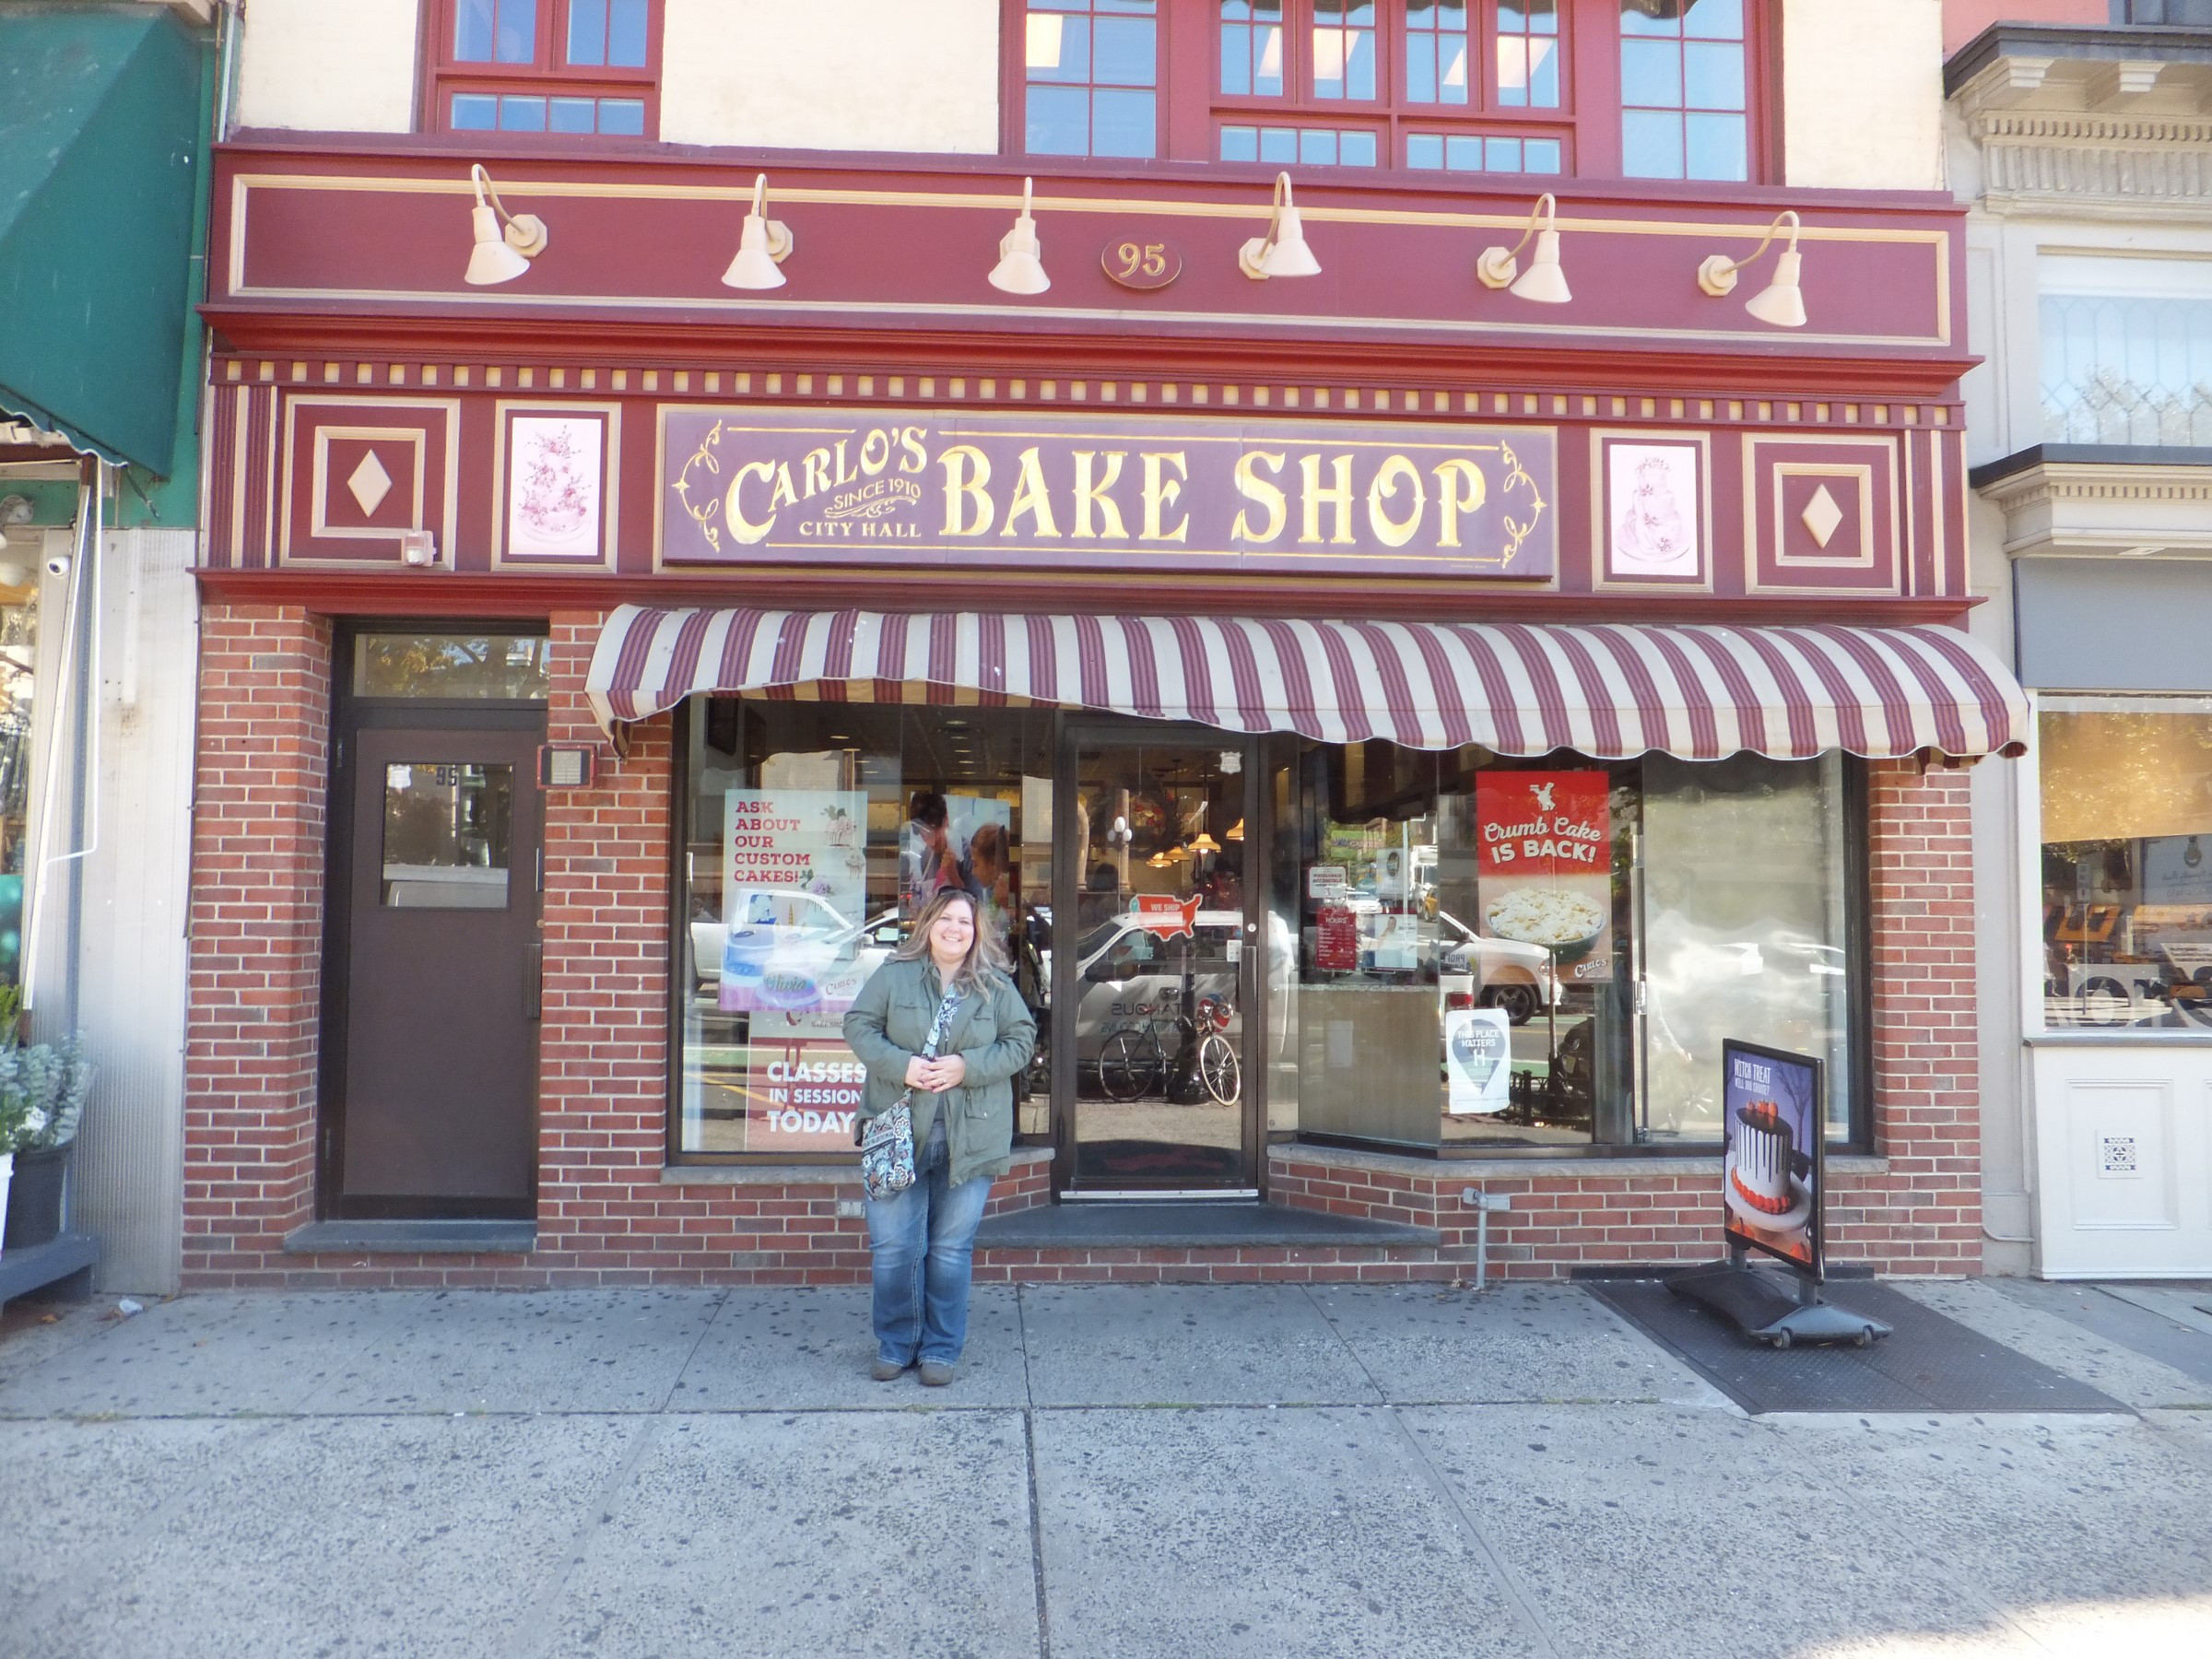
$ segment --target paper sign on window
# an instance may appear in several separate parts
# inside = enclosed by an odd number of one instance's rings
[[[1609,780],[1603,771],[1484,771],[1477,777],[1477,867],[1483,935],[1541,947],[1550,952],[1562,982],[1609,980],[1612,900]]]

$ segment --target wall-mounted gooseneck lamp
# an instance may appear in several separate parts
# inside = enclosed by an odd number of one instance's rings
[[[1041,243],[1032,212],[1033,180],[1025,178],[1021,210],[1014,225],[999,244],[1000,258],[987,278],[993,287],[1016,295],[1036,295],[1049,290],[1051,284],[1041,264]]]
[[[1719,253],[1707,257],[1699,267],[1698,279],[1700,288],[1710,296],[1724,297],[1735,290],[1740,272],[1760,258],[1787,223],[1788,246],[1778,257],[1774,276],[1769,286],[1747,302],[1745,309],[1757,320],[1780,327],[1803,327],[1807,320],[1800,287],[1801,259],[1797,247],[1800,221],[1797,212],[1787,209],[1777,217],[1751,255],[1739,261]]]
[[[1287,171],[1277,173],[1269,229],[1265,236],[1247,240],[1240,249],[1239,265],[1246,276],[1258,281],[1279,276],[1307,276],[1320,274],[1322,268],[1303,238],[1301,221],[1294,202],[1289,176]]]
[[[1515,297],[1539,303],[1567,303],[1573,298],[1559,264],[1560,237],[1556,229],[1556,198],[1549,192],[1539,197],[1522,238],[1510,249],[1499,245],[1487,248],[1477,261],[1477,273],[1481,283],[1491,288],[1509,288]],[[1517,254],[1533,236],[1536,241],[1529,269],[1517,276]]]
[[[470,171],[477,197],[473,216],[475,244],[464,279],[472,286],[489,286],[508,282],[527,274],[531,261],[547,246],[548,230],[542,219],[533,215],[512,215],[506,210],[483,165],[475,165]]]
[[[778,267],[791,254],[795,241],[787,225],[766,218],[766,174],[757,175],[752,204],[742,223],[739,248],[721,279],[723,285],[738,289],[764,290],[782,287],[787,281]]]

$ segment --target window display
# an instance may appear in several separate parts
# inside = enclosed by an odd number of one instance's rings
[[[2050,1028],[2158,1029],[2212,1027],[2212,700],[2198,698],[2044,698],[2039,718],[2042,857],[2043,1007]]]

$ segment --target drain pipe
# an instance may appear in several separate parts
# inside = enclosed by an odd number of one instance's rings
[[[1478,1292],[1487,1288],[1489,1218],[1492,1211],[1506,1211],[1511,1209],[1510,1194],[1491,1194],[1474,1187],[1463,1188],[1462,1202],[1477,1210],[1477,1224],[1476,1288]]]

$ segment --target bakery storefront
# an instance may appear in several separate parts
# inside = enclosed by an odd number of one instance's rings
[[[1323,279],[1255,280],[1237,245],[1270,227],[1264,177],[1053,181],[1035,200],[1053,288],[1017,301],[984,283],[1022,181],[924,172],[779,174],[796,245],[771,298],[718,286],[751,173],[704,165],[499,163],[502,194],[557,229],[515,281],[467,288],[467,164],[439,155],[275,155],[249,142],[224,156],[204,628],[188,1250],[196,1283],[851,1281],[866,1270],[851,1142],[858,1077],[839,1016],[924,897],[948,884],[975,893],[1041,1025],[1016,1150],[979,1245],[982,1277],[1457,1277],[1470,1271],[1477,1190],[1494,1196],[1492,1265],[1522,1275],[1710,1257],[1718,1248],[1722,1040],[1756,1041],[1823,1062],[1831,1250],[1891,1272],[1972,1271],[1979,1260],[1966,763],[2018,748],[2027,723],[2018,688],[1965,638],[1952,208],[1806,202],[1806,332],[1789,336],[1699,288],[1699,257],[1752,252],[1776,204],[1579,200],[1561,224],[1575,300],[1540,307],[1475,280],[1474,255],[1519,233],[1526,207],[1442,192],[1315,191],[1305,215]],[[863,260],[890,229],[912,259]]]

